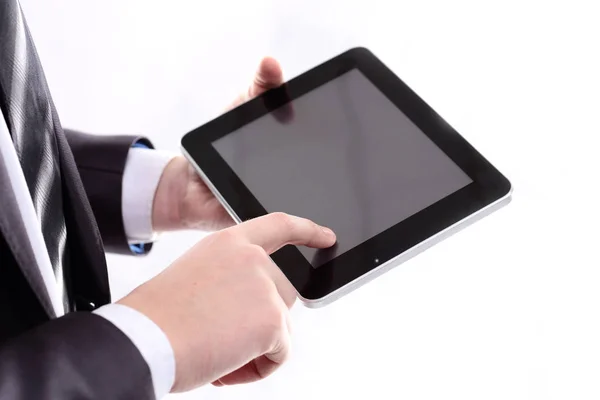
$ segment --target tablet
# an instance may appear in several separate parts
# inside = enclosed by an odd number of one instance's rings
[[[182,140],[182,150],[209,188],[238,223],[276,211],[308,218],[335,231],[339,240],[332,248],[320,250],[299,246],[287,246],[272,254],[272,259],[292,283],[305,305],[314,307],[327,304],[509,202],[512,187],[506,178],[373,54],[365,48],[354,48],[226,113],[185,135]]]

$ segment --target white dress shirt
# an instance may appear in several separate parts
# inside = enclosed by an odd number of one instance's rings
[[[131,243],[147,242],[154,238],[151,221],[153,199],[163,169],[172,158],[173,154],[142,148],[132,148],[129,152],[123,177],[122,196],[122,205],[123,219],[126,235]],[[154,391],[157,399],[161,398],[169,392],[174,382],[175,374],[175,361],[173,351],[167,336],[154,322],[140,312],[121,304],[110,304],[96,309],[94,313],[107,319],[125,334],[137,348],[148,365],[152,376]],[[10,180],[35,257],[57,316],[62,316],[65,312],[59,293],[39,221],[4,117],[0,111],[0,148]]]

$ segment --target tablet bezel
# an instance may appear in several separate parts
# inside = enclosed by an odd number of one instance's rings
[[[286,246],[270,256],[294,286],[301,297],[309,301],[318,300],[354,281],[403,253],[509,194],[511,186],[508,180],[398,77],[366,48],[353,48],[291,80],[278,88],[272,89],[190,132],[183,137],[181,143],[186,154],[209,181],[211,188],[226,202],[238,221],[245,221],[268,213],[212,145],[216,140],[273,111],[279,113],[278,118],[286,118],[289,113],[293,113],[293,100],[356,68],[390,100],[426,135],[460,167],[473,181],[468,185],[317,268],[313,267],[295,246]]]

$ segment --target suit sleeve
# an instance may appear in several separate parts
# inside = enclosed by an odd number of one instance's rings
[[[0,350],[0,398],[17,400],[84,399],[155,399],[150,370],[140,353],[130,340],[117,328],[103,317],[89,313],[77,312],[53,320],[3,344]]]
[[[104,135],[93,135],[65,129],[65,135],[71,149],[86,192],[99,228],[106,251],[114,253],[127,254],[134,254],[128,242],[123,221],[122,198],[122,188],[123,176],[129,151],[134,143],[141,143],[152,149],[152,143],[144,137],[117,135],[110,136]],[[151,243],[147,243],[143,252],[150,251]]]

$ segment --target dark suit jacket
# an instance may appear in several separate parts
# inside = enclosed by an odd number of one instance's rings
[[[60,318],[56,318],[32,252],[3,163],[0,161],[0,399],[153,399],[154,395],[149,368],[137,349],[125,335],[108,321],[90,311],[111,301],[104,252],[130,253],[123,227],[121,209],[121,182],[127,154],[133,142],[141,140],[150,145],[146,140],[128,136],[96,136],[63,130],[57,125],[57,132],[70,257],[68,275],[76,311]]]

